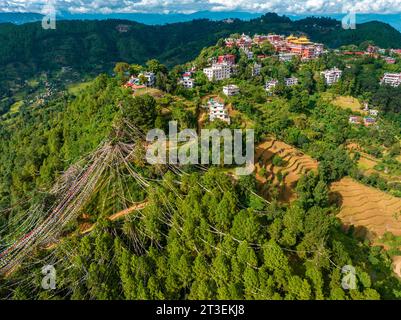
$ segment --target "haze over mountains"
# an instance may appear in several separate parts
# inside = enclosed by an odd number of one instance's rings
[[[161,25],[169,23],[184,22],[196,19],[202,19],[207,18],[211,20],[221,20],[231,18],[235,18],[243,20],[248,20],[260,17],[263,13],[257,13],[233,11],[212,12],[210,11],[201,11],[190,14],[174,13],[169,14],[129,13],[95,14],[72,14],[68,12],[62,12],[57,16],[61,20],[94,20],[117,19],[129,20],[151,25]],[[372,21],[377,21],[384,22],[389,24],[401,32],[401,14],[357,14],[357,23],[362,23]],[[43,16],[37,13],[10,13],[0,12],[0,23],[8,22],[16,24],[21,24],[29,22],[40,21]],[[340,21],[345,15],[341,13],[337,14],[313,14],[313,16],[318,16],[329,17]],[[290,19],[295,20],[303,19],[312,15],[286,14]]]

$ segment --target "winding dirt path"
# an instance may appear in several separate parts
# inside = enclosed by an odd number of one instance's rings
[[[121,211],[112,215],[108,218],[110,221],[114,221],[122,218],[128,215],[133,212],[138,210],[142,210],[148,205],[148,201],[143,201],[145,202],[138,203],[131,207]],[[80,234],[86,234],[91,232],[95,228],[95,224],[93,224],[86,227],[82,230],[81,230]]]

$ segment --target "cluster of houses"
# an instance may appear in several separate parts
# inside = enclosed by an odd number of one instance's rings
[[[281,61],[286,61],[290,60],[295,56],[297,56],[304,60],[308,60],[316,58],[322,55],[324,51],[324,47],[323,44],[315,43],[311,42],[306,36],[296,37],[292,35],[287,37],[280,35],[268,35],[267,39],[272,45],[275,49],[278,54]]]
[[[372,117],[366,116],[367,117],[355,116],[350,116],[349,119],[349,123],[352,124],[362,124],[366,126],[366,127],[374,125],[376,123],[376,119]]]
[[[273,45],[274,49],[281,54],[280,60],[284,60],[289,59],[293,55],[297,56],[304,60],[314,59],[321,56],[323,53],[324,48],[323,44],[311,42],[307,37],[296,37],[292,35],[288,37],[286,37],[279,35],[269,35],[268,38],[269,42]]]
[[[386,55],[386,49],[371,45],[369,45],[365,51],[346,51],[342,52],[342,54],[349,55],[362,56],[367,55],[376,58],[376,59],[381,58],[387,63],[390,64],[395,64],[397,60],[393,57],[389,56]],[[390,48],[389,53],[393,55],[400,55],[401,53],[401,49],[391,49]]]
[[[131,88],[134,92],[140,89],[143,89],[147,87],[152,87],[155,85],[156,81],[156,77],[154,73],[152,72],[143,72],[136,76],[132,75],[126,84],[126,88],[127,87]]]
[[[331,85],[337,82],[338,82],[342,75],[342,71],[336,67],[333,68],[328,70],[326,70],[321,72],[321,74],[324,78],[327,85]],[[274,88],[276,87],[279,82],[276,78],[271,80],[267,81],[265,85],[265,90],[270,93],[271,93]],[[294,77],[289,77],[291,78],[284,78],[284,85],[288,87],[298,84],[298,78]]]
[[[362,124],[367,127],[370,126],[375,125],[377,121],[377,116],[379,115],[379,111],[376,109],[370,109],[367,103],[365,103],[363,111],[368,114],[368,115],[364,117],[358,116],[353,115],[349,117],[349,123],[352,124]]]
[[[311,42],[306,36],[296,37],[292,35],[288,37],[281,35],[272,34],[268,35],[256,35],[252,38],[244,34],[237,39],[229,38],[225,39],[226,46],[230,48],[237,47],[249,52],[250,48],[255,45],[260,45],[268,41],[273,46],[281,61],[290,61],[294,56],[298,56],[302,59],[306,60],[313,59],[322,55],[324,50],[323,44],[315,43]]]
[[[276,87],[279,82],[278,80],[274,79],[267,81],[265,85],[265,90],[270,93],[271,93],[274,88]],[[288,87],[290,87],[298,84],[298,78],[294,77],[290,77],[288,78],[284,78],[284,85]]]
[[[209,119],[211,122],[217,119],[225,122],[229,124],[230,124],[230,118],[227,110],[225,107],[224,103],[212,98],[208,100],[206,107],[209,111]]]
[[[369,45],[365,52],[353,51],[349,51],[343,52],[343,54],[352,55],[367,55],[371,56],[375,58],[381,58],[389,64],[395,64],[397,60],[393,57],[385,56],[386,50],[375,46]],[[399,87],[401,83],[401,73],[385,73],[383,77],[381,78],[380,83],[382,85],[388,85],[394,87]],[[401,49],[390,49],[390,54],[397,55],[401,55]]]
[[[230,48],[237,47],[243,49],[251,49],[254,44],[254,43],[253,39],[249,36],[244,34],[242,34],[238,39],[228,38],[225,39],[225,45]]]
[[[354,115],[349,117],[349,123],[352,124],[362,124],[366,126],[367,127],[376,124],[376,118],[371,116],[367,116],[363,117],[359,116],[354,116]]]

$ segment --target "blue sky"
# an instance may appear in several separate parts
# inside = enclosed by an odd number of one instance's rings
[[[150,13],[192,13],[198,11],[237,11],[291,13],[302,14],[329,13],[341,13],[351,10],[358,13],[401,13],[401,0],[1,0],[0,5],[0,12],[44,12],[47,2],[54,2],[55,6],[58,11],[68,11],[72,13],[133,13],[137,12]]]

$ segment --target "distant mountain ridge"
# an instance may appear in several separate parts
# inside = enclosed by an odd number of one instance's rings
[[[36,13],[12,13],[0,12],[0,23],[7,23],[20,24],[32,22],[39,21],[42,19],[43,15]]]
[[[221,20],[231,18],[240,19],[245,21],[257,18],[263,15],[262,13],[257,13],[234,11],[213,12],[209,11],[202,11],[189,14],[173,13],[169,14],[129,13],[97,14],[72,14],[68,12],[62,12],[58,14],[58,20],[95,20],[118,19],[134,21],[150,25],[162,25],[168,23],[186,22],[196,19],[200,19]],[[357,23],[361,23],[373,21],[388,23],[399,31],[401,31],[401,14],[356,14]],[[35,13],[4,13],[0,12],[0,23],[5,22],[20,24],[31,22],[40,21],[43,15]],[[345,15],[341,13],[333,14],[323,14],[285,14],[293,21],[304,19],[311,16],[320,17],[327,17],[337,20],[341,20]]]
[[[399,31],[401,31],[401,14],[361,14],[357,13],[356,16],[356,21],[358,24],[368,22],[376,21],[385,23],[389,24],[393,27]],[[308,17],[314,16],[319,17],[326,17],[334,19],[339,21],[342,20],[345,14],[326,14],[292,15],[291,14],[287,16],[294,21],[304,19]]]
[[[199,19],[222,20],[230,18],[244,20],[249,20],[260,17],[262,13],[239,12],[235,11],[221,12],[200,11],[194,13],[188,14],[174,13],[166,14],[134,13],[122,13],[100,14],[93,13],[83,14],[72,14],[68,12],[61,12],[56,15],[59,20],[99,20],[116,19],[133,21],[150,25],[161,25],[169,23],[187,22],[193,20]],[[0,12],[0,22],[7,22],[17,24],[21,24],[29,22],[42,21],[43,15],[35,13],[4,13]]]

